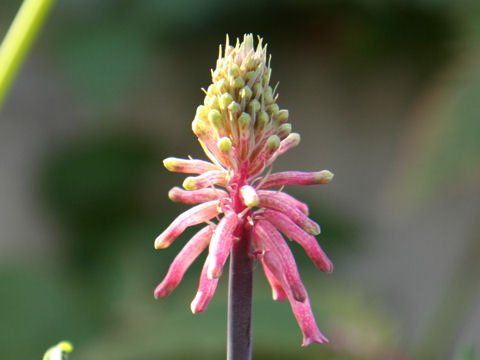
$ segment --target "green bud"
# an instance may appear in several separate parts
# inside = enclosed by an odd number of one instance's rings
[[[267,151],[272,153],[276,151],[279,148],[280,144],[280,138],[276,135],[271,135],[267,140],[265,147]]]
[[[230,67],[230,75],[235,78],[237,78],[238,77],[240,72],[239,70],[239,66],[237,64],[233,63]]]
[[[241,112],[241,106],[237,102],[233,101],[228,105],[228,109],[234,117],[238,116]]]
[[[197,109],[195,117],[200,119],[203,120],[207,120],[208,118],[208,109],[206,106],[202,105],[201,105],[197,107]]]
[[[232,148],[232,141],[227,137],[222,137],[217,143],[218,148],[224,153],[227,154],[231,152]]]
[[[269,120],[269,118],[268,114],[264,111],[260,111],[256,117],[255,128],[261,131],[264,129]]]
[[[279,124],[282,124],[288,121],[289,115],[289,111],[285,109],[282,109],[277,113],[276,120]]]
[[[247,82],[254,78],[256,75],[256,71],[248,71],[245,75],[244,77]]]
[[[222,109],[226,109],[233,100],[233,99],[232,95],[228,93],[224,93],[220,98],[220,108]]]
[[[240,97],[241,99],[246,101],[247,102],[251,99],[252,95],[252,91],[249,86],[244,86],[240,91]]]
[[[248,130],[250,126],[251,118],[251,116],[247,113],[244,112],[239,116],[238,120],[239,128],[243,130]]]
[[[238,77],[234,79],[231,84],[232,88],[238,89],[243,87],[244,85],[245,87],[245,82],[243,78],[242,77]]]
[[[207,93],[208,96],[212,96],[217,94],[218,92],[218,90],[215,84],[211,84],[208,88]]]
[[[287,137],[290,133],[292,129],[292,125],[289,123],[284,123],[286,124],[282,124],[278,129],[277,134],[282,140]]]
[[[218,90],[220,93],[224,93],[228,91],[229,87],[229,84],[227,80],[228,79],[222,78],[216,83],[216,86]]]
[[[333,179],[334,175],[333,173],[327,170],[323,170],[319,172],[318,171],[315,175],[315,178],[318,184],[326,184],[330,182]]]
[[[217,96],[213,96],[209,98],[208,102],[208,106],[212,109],[219,109],[219,100]]]
[[[255,83],[253,87],[253,95],[257,100],[263,92],[263,88],[262,84],[258,83]]]
[[[265,88],[264,93],[264,97],[265,103],[269,105],[273,103],[274,99],[273,98],[273,89],[269,86]]]
[[[261,106],[259,101],[255,99],[252,99],[247,106],[247,110],[252,116],[259,110]]]
[[[275,102],[267,107],[267,111],[270,115],[273,118],[279,111],[279,107]]]
[[[213,127],[217,130],[223,127],[222,115],[221,114],[219,110],[215,109],[214,109],[210,111],[208,115],[209,120]]]

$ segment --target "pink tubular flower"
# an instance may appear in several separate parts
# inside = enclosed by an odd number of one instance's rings
[[[194,175],[186,178],[183,184],[184,189],[175,186],[168,194],[172,201],[196,205],[175,219],[171,224],[155,241],[155,249],[167,248],[188,227],[203,223],[208,224],[190,239],[172,263],[165,278],[155,290],[155,298],[167,297],[177,286],[190,265],[208,247],[208,253],[201,274],[197,293],[191,304],[192,313],[199,313],[205,310],[214,293],[226,262],[235,244],[247,234],[251,234],[248,248],[253,259],[260,261],[272,290],[273,299],[279,301],[288,299],[295,317],[303,334],[303,347],[313,342],[322,343],[327,341],[318,328],[312,313],[308,295],[300,277],[294,258],[282,234],[302,246],[317,267],[324,272],[331,272],[334,266],[314,237],[320,233],[320,226],[308,216],[309,212],[306,204],[282,191],[285,185],[303,185],[326,184],[334,177],[330,171],[306,172],[292,171],[271,173],[271,166],[276,159],[300,143],[300,135],[291,132],[292,126],[288,121],[289,111],[279,109],[276,91],[269,85],[271,69],[261,37],[255,49],[253,35],[245,35],[243,41],[232,46],[227,42],[223,53],[221,47],[216,67],[212,72],[212,83],[206,91],[204,105],[199,106],[191,126],[209,160],[169,158],[163,161],[167,170]]]

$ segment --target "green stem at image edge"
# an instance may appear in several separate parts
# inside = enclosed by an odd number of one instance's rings
[[[55,0],[24,0],[3,41],[0,47],[0,111],[11,84],[25,57],[36,35]]]

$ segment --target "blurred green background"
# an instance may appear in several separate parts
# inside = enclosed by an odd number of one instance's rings
[[[190,233],[184,234],[169,250],[153,251],[153,240],[184,207],[168,202],[167,191],[183,179],[163,169],[161,160],[169,156],[204,157],[189,127],[197,105],[204,101],[200,87],[207,87],[219,46],[227,33],[233,38],[251,32],[263,36],[272,54],[273,82],[279,81],[280,107],[289,109],[294,130],[302,134],[302,145],[278,161],[276,169],[331,170],[337,175],[330,185],[288,191],[309,202],[313,218],[322,225],[323,233],[317,238],[337,266],[331,275],[320,274],[302,251],[293,246],[320,328],[330,340],[330,345],[300,348],[301,334],[287,304],[273,302],[262,271],[255,271],[253,330],[255,359],[434,359],[473,358],[480,345],[480,261],[480,3],[476,1],[442,1],[306,0],[296,1],[144,0],[58,1],[0,113],[0,349],[1,359],[39,359],[47,348],[66,338],[75,344],[74,360],[224,359],[226,336],[226,279],[225,275],[207,312],[193,316],[188,307],[195,294],[201,262],[195,263],[177,290],[166,300],[153,300],[153,290]],[[4,35],[21,1],[3,0],[0,5],[0,36]]]

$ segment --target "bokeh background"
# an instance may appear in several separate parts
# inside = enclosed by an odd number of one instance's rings
[[[200,87],[207,87],[220,43],[248,32],[263,36],[272,54],[273,82],[279,81],[279,106],[289,109],[294,130],[302,134],[302,145],[279,160],[276,169],[331,170],[337,175],[331,185],[288,190],[310,204],[312,216],[322,225],[323,233],[317,238],[337,266],[330,276],[318,272],[302,251],[294,247],[301,273],[309,291],[319,326],[330,340],[330,345],[300,349],[301,335],[287,303],[274,303],[262,272],[256,270],[253,326],[255,359],[470,359],[480,344],[480,117],[480,5],[478,1],[411,0],[399,1],[349,0],[251,1],[189,0],[58,0],[0,113],[0,354],[1,359],[39,359],[48,347],[66,338],[76,346],[72,360],[224,359],[226,335],[226,276],[205,314],[191,315],[188,305],[195,295],[201,261],[196,262],[174,294],[164,300],[153,300],[153,288],[161,281],[173,257],[189,236],[185,233],[169,250],[153,251],[153,240],[184,207],[168,201],[167,190],[182,181],[182,176],[163,170],[162,159],[171,156],[204,157],[189,127],[197,105],[204,101]],[[0,36],[4,35],[21,1],[2,0],[0,6]]]

